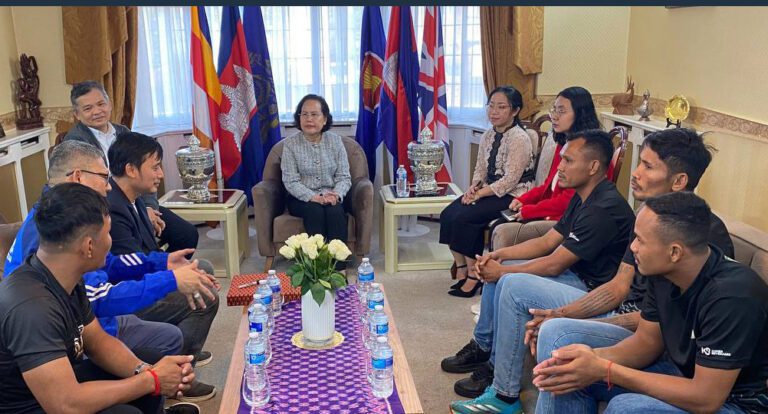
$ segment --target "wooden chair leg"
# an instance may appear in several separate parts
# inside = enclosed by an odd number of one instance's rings
[[[265,273],[269,271],[268,270],[272,269],[272,267],[274,260],[274,256],[267,256],[266,259],[264,270]]]

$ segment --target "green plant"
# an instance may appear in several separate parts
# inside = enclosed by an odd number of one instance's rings
[[[345,260],[352,254],[349,248],[339,240],[335,239],[326,244],[323,236],[319,234],[308,236],[306,232],[289,237],[285,244],[278,252],[287,259],[295,261],[285,273],[291,277],[291,284],[295,287],[301,287],[302,296],[309,292],[318,305],[322,305],[326,290],[333,292],[337,289],[347,285],[346,278],[335,269],[337,262]]]

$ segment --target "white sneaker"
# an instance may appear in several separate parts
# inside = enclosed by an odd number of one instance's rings
[[[477,324],[479,320],[479,315],[474,315],[473,320],[475,324]]]
[[[472,305],[470,309],[471,309],[471,312],[475,315],[479,315],[481,310],[481,303],[479,302],[477,303]]]

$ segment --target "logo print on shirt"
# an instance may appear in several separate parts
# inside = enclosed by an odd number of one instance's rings
[[[572,232],[570,232],[568,236],[568,238],[574,239],[575,241],[580,242],[580,239]]]
[[[702,347],[701,349],[701,353],[707,356],[717,356],[730,357],[731,353],[726,352],[722,350],[716,350],[718,349],[713,350],[708,347]]]

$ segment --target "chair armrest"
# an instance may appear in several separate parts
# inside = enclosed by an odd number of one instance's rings
[[[373,183],[367,178],[359,178],[353,182],[347,195],[351,214],[355,217],[356,233],[356,245],[354,254],[359,255],[367,255],[370,251],[370,247],[373,224]]]
[[[255,185],[252,189],[252,194],[254,202],[253,212],[257,233],[258,249],[260,254],[266,257],[271,256],[275,256],[276,250],[272,241],[273,231],[273,219],[284,211],[284,192],[282,183],[276,180],[264,180]]]

